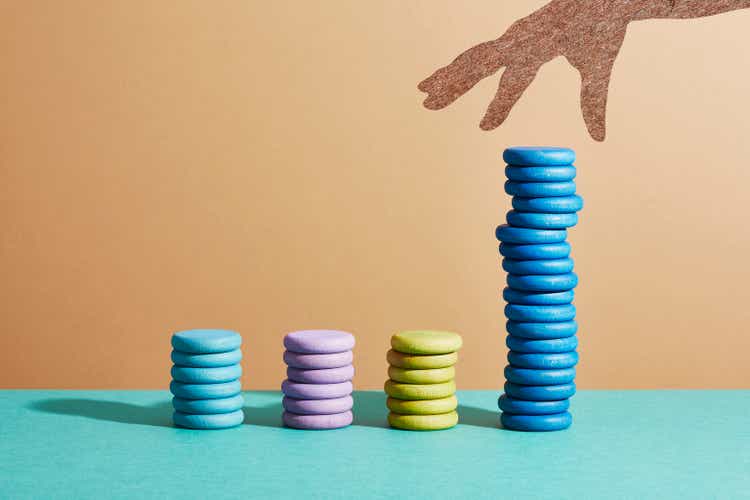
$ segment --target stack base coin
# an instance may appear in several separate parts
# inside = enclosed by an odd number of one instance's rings
[[[407,430],[425,431],[430,430],[441,430],[450,428],[454,426],[458,423],[458,414],[454,411],[442,414],[414,415],[406,415],[390,412],[388,416],[388,421],[391,426],[397,428]]]
[[[351,411],[347,411],[342,413],[318,415],[304,415],[291,413],[285,411],[282,416],[284,424],[289,427],[300,429],[315,430],[334,429],[349,426],[353,420],[353,415]]]
[[[522,415],[507,413],[501,413],[501,422],[504,427],[512,430],[540,432],[551,431],[557,431],[567,429],[572,423],[572,415],[567,411],[563,413],[542,415]]]
[[[243,423],[244,419],[244,414],[242,410],[238,410],[230,413],[208,414],[189,414],[176,411],[173,414],[173,420],[176,425],[183,427],[194,429],[220,429],[234,427]]]

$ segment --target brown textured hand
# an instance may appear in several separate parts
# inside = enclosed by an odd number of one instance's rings
[[[498,39],[480,44],[459,55],[452,63],[438,70],[419,84],[419,89],[428,94],[423,105],[429,109],[441,109],[449,105],[483,79],[505,67],[496,94],[480,124],[481,129],[492,130],[502,124],[517,101],[533,80],[542,65],[560,55],[564,56],[581,74],[581,107],[584,120],[591,136],[599,142],[605,139],[605,118],[608,88],[613,65],[624,39],[628,23],[635,20],[655,18],[678,18],[699,17],[741,8],[750,7],[750,0],[554,0],[541,9],[516,22]]]

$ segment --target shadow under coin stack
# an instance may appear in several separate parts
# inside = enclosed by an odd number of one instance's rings
[[[388,422],[393,427],[408,430],[440,430],[455,426],[458,421],[455,376],[455,365],[462,342],[461,337],[456,333],[440,331],[405,331],[393,335],[391,339],[391,349],[387,354],[389,380],[385,384],[384,389],[388,396],[387,405],[389,409]]]
[[[507,213],[507,224],[497,227],[496,236],[501,242],[499,249],[503,257],[502,267],[508,274],[503,296],[507,303],[505,308],[509,365],[505,367],[505,393],[500,397],[501,421],[505,428],[524,431],[553,431],[568,428],[572,422],[568,399],[575,394],[575,367],[578,361],[574,293],[578,280],[573,268],[566,228],[574,226],[578,220],[577,212],[583,208],[583,200],[575,194],[575,152],[565,148],[520,147],[507,149],[502,156],[507,164],[505,191],[512,196],[513,209]]]
[[[173,420],[177,426],[195,429],[219,429],[233,427],[241,424],[244,420],[243,406],[244,400],[241,391],[240,377],[243,373],[240,364],[242,357],[240,346],[242,339],[238,333],[226,330],[199,329],[176,332],[171,339],[173,350],[170,356],[174,364],[171,370],[172,380],[170,390],[173,395]]]
[[[287,365],[287,378],[282,384],[284,413],[283,420],[285,425],[292,428],[317,430],[341,428],[350,425],[353,420],[352,380],[354,373],[352,350],[355,344],[355,337],[347,332],[331,330],[307,330],[288,333],[284,339],[285,352],[284,360]]]

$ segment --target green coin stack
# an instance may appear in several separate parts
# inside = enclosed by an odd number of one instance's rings
[[[384,388],[388,396],[387,405],[390,411],[387,419],[392,427],[409,430],[436,430],[445,429],[455,426],[458,421],[454,363],[458,360],[457,352],[462,345],[462,338],[457,333],[442,331],[421,330],[399,332],[391,337],[391,349],[387,354],[389,380],[386,381]]]

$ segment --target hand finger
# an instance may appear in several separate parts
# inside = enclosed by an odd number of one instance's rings
[[[608,95],[608,90],[614,58],[606,63],[581,72],[581,109],[586,126],[592,138],[597,141],[603,141],[606,136],[606,107]]]
[[[418,89],[429,94],[423,105],[429,109],[441,109],[452,103],[483,79],[497,72],[503,66],[502,55],[497,46],[497,41],[492,41],[475,46],[458,56],[451,64],[438,70],[418,85]]]
[[[497,92],[493,100],[490,104],[479,126],[484,130],[491,130],[496,128],[504,122],[508,115],[511,109],[534,79],[540,67],[541,66],[533,64],[528,66],[511,66],[506,69],[500,80]]]

